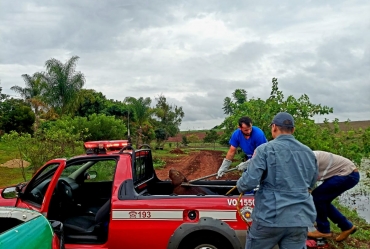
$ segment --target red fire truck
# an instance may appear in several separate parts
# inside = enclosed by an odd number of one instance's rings
[[[237,211],[237,203],[241,203],[242,215],[248,218],[254,206],[253,194],[240,197],[237,190],[230,191],[237,181],[216,180],[212,181],[199,180],[191,184],[206,187],[215,194],[207,195],[174,195],[171,181],[162,181],[157,178],[153,167],[152,156],[149,146],[145,146],[135,149],[125,140],[113,141],[98,141],[85,143],[86,154],[74,157],[70,159],[55,159],[48,162],[37,172],[29,182],[1,189],[0,206],[12,206],[31,209],[40,212],[50,220],[55,220],[63,222],[65,248],[160,248],[178,249],[201,248],[244,248],[247,227],[247,223],[243,220]]]

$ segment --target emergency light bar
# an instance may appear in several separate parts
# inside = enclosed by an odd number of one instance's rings
[[[119,150],[128,145],[128,140],[113,140],[109,141],[89,141],[84,143],[84,146],[87,154],[105,154],[107,150]]]

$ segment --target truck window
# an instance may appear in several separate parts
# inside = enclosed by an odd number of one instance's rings
[[[54,163],[47,166],[32,179],[27,187],[25,192],[25,196],[22,198],[26,201],[29,201],[41,206],[43,199],[50,181],[59,165],[59,163]]]
[[[113,181],[116,167],[116,161],[114,160],[107,160],[103,161],[99,161],[89,168],[88,172],[95,172],[97,173],[95,178],[91,179],[86,179],[85,182],[96,182],[109,181]]]
[[[145,151],[140,151],[136,152],[135,162],[134,163],[133,176],[134,186],[136,187],[146,182],[154,177],[153,166],[150,151],[143,150]]]

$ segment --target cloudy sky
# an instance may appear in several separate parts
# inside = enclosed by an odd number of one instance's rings
[[[25,87],[21,75],[45,70],[44,62],[52,57],[64,62],[74,55],[80,56],[76,70],[83,72],[86,78],[85,88],[102,92],[109,99],[123,100],[126,96],[139,97],[151,97],[154,105],[154,98],[163,94],[171,104],[182,106],[185,113],[181,129],[209,129],[221,123],[224,118],[222,107],[224,97],[230,97],[234,90],[240,88],[248,91],[248,98],[267,98],[271,90],[271,78],[276,77],[285,96],[292,95],[298,97],[306,93],[312,102],[334,108],[334,113],[325,117],[332,121],[335,117],[341,121],[370,120],[370,1],[302,1],[279,1],[215,0],[201,1],[117,0],[97,1],[93,0],[63,1],[41,0],[15,1],[0,1],[0,79],[3,92],[15,96],[10,87],[16,85]],[[325,116],[319,116],[315,121],[322,122]]]

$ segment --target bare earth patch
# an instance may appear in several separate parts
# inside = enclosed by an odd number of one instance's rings
[[[0,164],[0,167],[14,168],[18,168],[22,166],[22,160],[20,159],[13,159],[11,160],[10,160],[4,163],[5,164]],[[31,164],[30,163],[24,160],[23,161],[23,167],[27,167]]]
[[[197,151],[191,152],[187,154],[178,153],[178,157],[174,158],[165,158],[166,164],[164,168],[156,170],[157,177],[162,180],[169,180],[169,170],[173,168],[181,172],[188,180],[192,180],[209,175],[216,173],[222,163],[224,156],[222,156],[223,151],[207,150]],[[224,175],[221,180],[236,180],[240,178],[239,173],[231,172]],[[205,179],[206,180],[216,180],[215,176]]]

